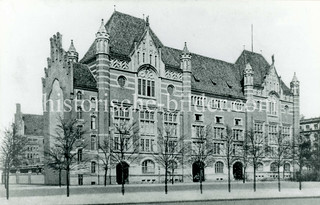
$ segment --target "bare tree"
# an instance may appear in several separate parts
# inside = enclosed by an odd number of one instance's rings
[[[4,168],[5,178],[6,198],[9,199],[9,180],[10,170],[13,166],[18,167],[22,162],[23,156],[26,149],[27,138],[25,136],[18,134],[17,130],[17,126],[14,124],[12,124],[11,128],[9,128],[4,131],[4,135],[1,148],[1,162]]]
[[[69,197],[70,193],[69,187],[70,185],[70,171],[74,162],[76,161],[75,158],[77,154],[76,150],[78,149],[82,149],[86,148],[87,144],[84,139],[83,137],[84,137],[85,132],[79,125],[78,127],[79,123],[78,120],[74,119],[63,119],[60,117],[57,125],[55,135],[51,137],[53,137],[53,145],[54,149],[61,150],[64,157],[65,163],[66,176],[67,192],[67,197]],[[74,166],[79,166],[79,164],[78,164]],[[82,160],[77,160],[80,161]]]
[[[47,151],[44,152],[45,156],[46,154],[46,160],[45,165],[53,170],[60,172],[59,173],[59,187],[61,187],[61,178],[62,170],[66,170],[66,165],[65,158],[63,154],[63,150],[55,147],[53,147]]]
[[[209,125],[205,126],[199,126],[196,131],[196,139],[194,139],[189,150],[187,152],[187,157],[190,164],[194,164],[198,167],[200,171],[199,178],[200,186],[200,190],[201,194],[203,193],[202,182],[204,177],[204,173],[203,172],[206,165],[214,161],[213,154],[214,149],[212,141],[211,137],[210,139],[211,133],[211,127],[212,126]]]
[[[225,142],[225,148],[224,152],[226,157],[227,162],[228,174],[228,191],[231,192],[231,173],[230,175],[232,165],[235,161],[240,159],[240,158],[236,153],[237,150],[234,149],[236,149],[234,145],[235,145],[235,140],[232,131],[232,129],[227,124],[226,128],[226,132],[223,134],[222,138]]]
[[[134,161],[138,158],[139,154],[139,129],[136,123],[132,123],[120,122],[119,124],[115,124],[115,130],[114,137],[110,140],[113,142],[114,146],[111,153],[111,159],[112,163],[117,164],[119,164],[121,169],[121,192],[123,196],[125,192],[125,186],[124,188],[125,180],[125,172],[128,168],[126,161],[130,163]]]
[[[302,188],[302,170],[304,166],[309,164],[311,159],[312,154],[311,149],[311,142],[309,137],[300,133],[296,139],[296,146],[292,148],[296,149],[295,150],[294,155],[295,153],[294,159],[299,167],[298,182],[299,180],[299,190],[303,189]]]
[[[274,158],[275,162],[277,166],[278,189],[279,193],[281,191],[280,174],[280,168],[282,164],[284,170],[284,163],[289,160],[291,151],[292,151],[292,146],[290,142],[290,139],[286,137],[282,134],[282,131],[281,126],[275,137],[277,139],[273,139],[270,141],[272,141],[274,146],[270,146],[269,144],[268,149],[270,152],[271,157]]]
[[[256,172],[258,164],[265,155],[267,150],[265,148],[265,140],[263,135],[254,134],[254,133],[251,127],[251,129],[246,131],[247,140],[248,156],[248,161],[249,159],[252,164],[253,168],[253,177],[254,181],[253,186],[254,191],[256,191]]]
[[[182,155],[184,150],[183,141],[183,137],[178,137],[173,135],[173,130],[168,127],[165,127],[164,131],[165,133],[163,134],[162,130],[158,128],[159,136],[157,142],[157,151],[152,153],[154,154],[153,155],[158,164],[160,164],[165,170],[165,194],[167,194],[168,190],[167,186],[169,169],[171,169],[171,175],[172,185],[174,182],[174,171],[176,168],[176,161],[181,162],[182,160]]]
[[[107,182],[107,173],[109,168],[110,170],[111,166],[111,157],[112,149],[111,142],[113,142],[109,139],[103,139],[101,143],[98,144],[98,150],[101,151],[103,156],[101,157],[99,153],[98,152],[97,158],[101,160],[103,164],[104,174],[104,186],[106,186]],[[110,185],[111,183],[111,178],[110,180]]]

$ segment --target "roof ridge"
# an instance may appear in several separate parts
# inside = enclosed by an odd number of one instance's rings
[[[204,55],[191,52],[190,51],[191,55],[195,55],[201,57],[213,60],[218,61],[232,65],[234,65],[234,63],[229,62],[222,60],[207,56]],[[171,49],[174,49],[181,52],[181,54],[183,50],[167,46],[163,46]]]

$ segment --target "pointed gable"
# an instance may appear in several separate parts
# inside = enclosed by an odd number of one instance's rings
[[[141,38],[145,31],[146,24],[145,20],[115,11],[105,25],[105,27],[110,36],[110,55],[119,58],[123,58],[130,61],[129,55],[133,45],[134,45],[134,42],[138,42]],[[95,56],[95,42],[93,42],[89,49],[80,62],[85,63],[91,61]],[[160,47],[163,46],[161,42],[158,38],[154,33],[150,27],[150,34],[154,42],[156,47]]]
[[[87,65],[86,65],[79,63],[73,63],[73,79],[74,87],[76,88],[87,89],[95,91],[97,90],[97,84],[96,80],[90,71]]]

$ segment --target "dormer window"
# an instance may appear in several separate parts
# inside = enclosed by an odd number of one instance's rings
[[[202,118],[202,114],[195,114],[195,121],[203,121]]]
[[[238,118],[237,117],[234,121],[234,123],[237,127],[238,126],[242,125],[242,119]]]
[[[215,119],[216,123],[219,124],[223,124],[223,117],[219,116],[216,116]]]

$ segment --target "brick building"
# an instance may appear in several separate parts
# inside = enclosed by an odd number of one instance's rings
[[[51,56],[47,59],[48,66],[45,70],[45,76],[42,80],[43,87],[44,119],[43,131],[45,135],[45,150],[52,146],[52,137],[58,115],[68,118],[75,117],[84,122],[84,129],[91,131],[85,136],[90,146],[82,150],[75,150],[80,155],[91,156],[91,164],[87,170],[72,170],[71,177],[71,184],[102,184],[103,174],[100,161],[95,159],[99,152],[97,144],[106,138],[116,139],[117,135],[113,128],[115,123],[124,122],[138,122],[140,129],[139,158],[132,163],[128,162],[128,179],[129,183],[158,182],[163,180],[164,170],[153,158],[153,154],[157,149],[158,128],[169,126],[175,131],[173,135],[177,140],[183,135],[186,142],[197,142],[197,133],[202,126],[209,125],[213,128],[211,136],[214,141],[214,162],[206,165],[205,172],[205,180],[226,180],[227,170],[223,148],[226,144],[221,138],[227,125],[231,127],[235,141],[235,149],[241,149],[246,131],[252,129],[257,136],[267,136],[265,143],[274,147],[274,138],[279,130],[293,141],[293,137],[299,133],[299,82],[295,75],[288,88],[276,71],[274,57],[270,65],[261,54],[243,50],[235,62],[231,63],[189,52],[186,43],[182,50],[165,46],[151,29],[148,19],[141,19],[115,11],[106,24],[102,22],[93,42],[82,59],[78,62],[78,54],[72,41],[68,52],[62,48],[62,35],[58,33],[50,39]],[[192,170],[192,164],[178,162],[175,174],[176,180],[192,181],[197,171]],[[273,158],[267,157],[260,162],[257,175],[259,179],[273,177]],[[60,102],[62,106],[67,99],[71,104],[71,112],[50,110],[51,102]],[[236,180],[242,178],[243,162],[239,160],[233,163],[233,175]],[[116,164],[110,171],[112,183],[116,183],[117,171]],[[47,173],[46,184],[57,183],[55,176]],[[100,100],[107,102],[105,106],[89,106],[87,102],[95,102]],[[290,174],[294,170],[289,158],[284,169]],[[248,167],[247,178],[251,177],[252,168]]]

